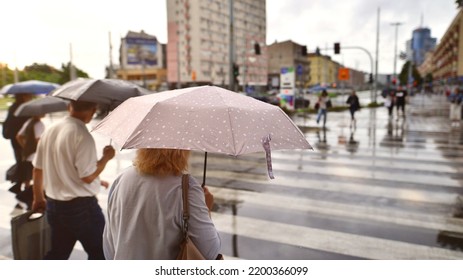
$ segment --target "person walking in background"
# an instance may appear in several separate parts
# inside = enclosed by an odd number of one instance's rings
[[[406,88],[400,85],[395,93],[395,103],[396,105],[397,121],[399,117],[399,111],[403,112],[402,113],[402,117],[405,118],[405,109],[407,94],[408,96]]]
[[[459,127],[462,116],[462,106],[461,104],[463,100],[463,94],[459,91],[458,87],[455,87],[451,92],[448,97],[448,101],[450,102],[450,115],[451,127]]]
[[[355,90],[352,90],[351,94],[349,96],[346,101],[347,104],[349,104],[349,109],[351,117],[351,122],[350,126],[351,128],[354,127],[355,129],[356,125],[355,112],[359,110],[360,108],[360,104],[358,96],[356,94]]]
[[[384,102],[384,106],[388,109],[388,114],[389,118],[392,118],[393,116],[393,110],[395,103],[395,91],[391,89],[387,91],[384,97],[385,98]]]
[[[15,169],[9,168],[13,170],[12,174],[7,174],[7,178],[15,184],[8,190],[18,195],[21,191],[21,177],[24,177],[21,169],[22,157],[22,149],[21,145],[17,142],[16,136],[19,131],[23,125],[30,117],[18,117],[14,115],[17,108],[22,104],[32,99],[34,94],[26,93],[18,93],[14,95],[14,101],[12,105],[8,108],[7,116],[2,126],[2,134],[4,138],[10,140],[14,155],[15,159]]]
[[[326,90],[323,90],[317,101],[318,105],[318,113],[316,121],[318,125],[318,123],[319,123],[322,116],[323,116],[323,127],[327,126],[326,125],[327,115],[327,110],[330,106],[331,108],[331,101],[328,96],[328,94]]]
[[[22,149],[22,162],[21,167],[23,176],[21,179],[21,184],[24,184],[24,189],[21,193],[17,194],[16,198],[20,201],[25,202],[29,211],[32,205],[33,194],[31,184],[33,169],[32,161],[34,159],[38,141],[39,141],[41,135],[45,129],[45,125],[41,120],[43,117],[43,115],[39,116],[35,116],[26,121],[16,136],[16,138]]]
[[[183,235],[182,231],[183,223],[182,182],[182,174],[187,171],[190,152],[186,150],[168,149],[138,149],[133,165],[124,170],[113,183],[110,189],[107,212],[108,221],[105,227],[103,239],[104,254],[107,259],[152,259],[175,260],[179,252]],[[188,196],[190,217],[189,222],[189,232],[192,241],[205,258],[212,260],[216,259],[221,248],[221,242],[220,237],[210,217],[210,211],[213,205],[213,197],[205,186],[204,190],[194,177],[189,174],[189,192]]]
[[[46,212],[51,229],[51,250],[45,255],[45,259],[68,259],[76,242],[79,240],[88,255],[88,259],[104,259],[102,244],[102,236],[104,228],[105,220],[102,210],[98,203],[96,196],[101,186],[108,187],[108,182],[100,181],[99,176],[109,162],[115,155],[114,147],[108,146],[104,147],[101,159],[97,160],[95,141],[85,125],[92,120],[97,108],[95,103],[80,101],[71,101],[68,108],[69,114],[61,121],[50,126],[42,135],[37,147],[36,157],[33,162],[34,167],[33,174],[33,192],[34,196],[32,210],[36,212]]]

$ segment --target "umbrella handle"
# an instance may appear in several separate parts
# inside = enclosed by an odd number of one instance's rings
[[[207,158],[207,152],[205,152],[204,162],[203,177],[203,181],[201,187],[204,188],[205,186],[206,178],[206,174]]]

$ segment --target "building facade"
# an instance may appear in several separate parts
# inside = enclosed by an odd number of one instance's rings
[[[320,85],[324,86],[327,85],[331,85],[337,83],[338,79],[337,78],[338,71],[340,67],[339,63],[332,60],[330,56],[313,53],[309,53],[308,57],[310,68],[310,78],[308,81],[308,86]]]
[[[282,42],[276,42],[268,46],[268,79],[271,89],[275,89],[279,88],[280,82],[280,72],[282,68],[294,67],[292,69],[297,69],[298,67],[303,70],[296,74],[296,86],[299,88],[305,88],[310,78],[310,63],[308,59],[305,46],[289,41]]]
[[[434,53],[433,58],[434,70],[433,77],[435,81],[446,83],[451,83],[459,79],[463,79],[463,13],[461,8],[452,22],[437,46]]]
[[[125,37],[121,39],[119,65],[115,70],[117,78],[120,79],[129,81],[151,90],[157,90],[162,87],[166,82],[165,46],[157,41],[156,37],[145,33],[144,31],[138,32],[129,31]]]
[[[238,83],[242,86],[247,85],[266,86],[267,80],[266,16],[266,0],[167,0],[168,39],[167,50],[167,79],[171,88],[179,85],[202,84],[210,84],[228,86],[230,79],[230,65],[236,63],[239,68]],[[230,48],[230,38],[231,30],[233,30],[233,43]],[[233,28],[230,23],[231,13],[233,17]],[[258,47],[260,53],[256,53],[256,43]]]

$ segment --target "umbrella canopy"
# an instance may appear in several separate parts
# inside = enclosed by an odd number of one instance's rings
[[[127,81],[116,79],[88,79],[80,78],[63,84],[60,88],[52,92],[50,95],[71,100],[78,100],[92,102],[102,105],[108,105],[110,110],[112,110],[128,98],[153,93],[137,85]]]
[[[288,149],[312,149],[300,130],[292,121],[279,107],[216,86],[203,86],[167,91],[146,96],[130,98],[123,103],[97,124],[94,130],[110,137],[123,149],[140,148],[162,148],[183,149],[226,154],[235,156],[249,153],[266,151],[269,158],[271,149],[275,150]]]
[[[34,80],[27,80],[29,81],[24,81],[12,84],[6,85],[0,90],[0,94],[19,94],[23,93],[42,94],[47,94],[52,91],[60,87],[59,84],[42,81]]]
[[[14,114],[19,117],[22,116],[28,116],[28,117],[44,115],[48,113],[66,111],[69,101],[63,100],[63,99],[51,96],[46,96],[42,98],[37,98],[22,104],[17,108]]]

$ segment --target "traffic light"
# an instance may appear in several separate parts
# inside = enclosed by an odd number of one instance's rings
[[[259,43],[256,42],[254,45],[255,53],[256,55],[260,55],[261,53],[261,51]]]
[[[239,76],[239,67],[235,62],[233,65],[233,75],[235,79]]]
[[[336,43],[334,43],[334,53],[336,54],[340,54],[340,43],[338,42]]]
[[[370,72],[369,77],[369,79],[368,83],[371,84],[373,84],[373,76]]]
[[[302,56],[307,56],[307,46],[302,46],[301,52]]]
[[[317,56],[320,56],[321,52],[320,54],[320,49],[321,48],[317,47],[315,52]]]

